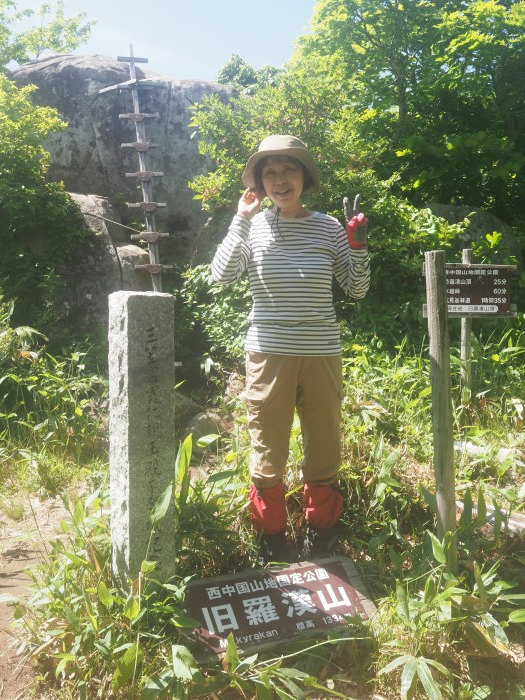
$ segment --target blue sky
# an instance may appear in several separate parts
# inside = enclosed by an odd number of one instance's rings
[[[294,40],[308,30],[315,0],[260,0],[250,3],[239,0],[63,0],[66,16],[84,10],[88,19],[97,20],[90,41],[74,53],[80,54],[127,55],[129,43],[133,44],[135,55],[149,58],[148,68],[157,73],[176,79],[199,79],[211,81],[233,53],[238,54],[256,69],[268,65],[280,66],[292,56]],[[18,0],[18,8],[36,8],[42,3],[36,0]]]

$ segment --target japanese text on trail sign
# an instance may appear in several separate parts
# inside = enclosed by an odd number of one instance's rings
[[[246,571],[242,573],[189,584],[186,596],[186,606],[191,617],[202,622],[203,626],[196,630],[197,639],[208,653],[220,653],[226,649],[228,635],[232,633],[238,648],[243,649],[270,645],[306,633],[321,633],[343,624],[353,615],[367,620],[376,608],[367,598],[363,586],[351,562],[342,559],[321,559],[317,562],[306,562],[279,569]]]
[[[516,305],[512,303],[512,278],[518,268],[514,265],[462,264],[451,263],[446,265],[446,289],[448,316],[456,316],[460,317],[473,316],[487,317],[498,316],[511,316],[516,315]],[[427,315],[426,304],[423,309],[423,315]]]
[[[446,266],[447,296],[448,314],[461,313],[507,315],[512,314],[511,303],[511,277],[514,266],[466,265],[457,265],[451,264]]]

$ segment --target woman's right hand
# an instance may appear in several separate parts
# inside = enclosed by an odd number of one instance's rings
[[[263,196],[254,190],[247,188],[241,197],[238,204],[237,214],[246,218],[250,219],[259,212]]]

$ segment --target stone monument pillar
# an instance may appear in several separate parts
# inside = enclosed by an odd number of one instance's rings
[[[174,299],[172,295],[153,292],[137,292],[119,291],[109,295],[109,434],[112,563],[115,575],[123,582],[138,575],[143,559],[157,560],[156,579],[165,580],[174,573],[174,524],[172,507],[158,525],[150,542],[151,528],[150,514],[156,502],[173,478],[176,453],[174,417]]]

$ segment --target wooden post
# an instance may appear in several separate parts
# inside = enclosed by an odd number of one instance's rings
[[[471,317],[461,317],[461,356],[462,364],[460,377],[461,385],[461,400],[463,404],[470,403],[471,397],[471,343],[472,321]],[[472,264],[472,248],[462,250],[462,264]]]
[[[450,387],[450,366],[445,256],[445,251],[431,251],[425,253],[425,267],[431,373],[434,462],[436,481],[437,523],[438,535],[441,540],[447,531],[454,533],[456,526],[454,460],[452,424],[452,411]],[[457,555],[455,539],[451,542],[448,559],[449,568],[454,572],[457,562]]]

